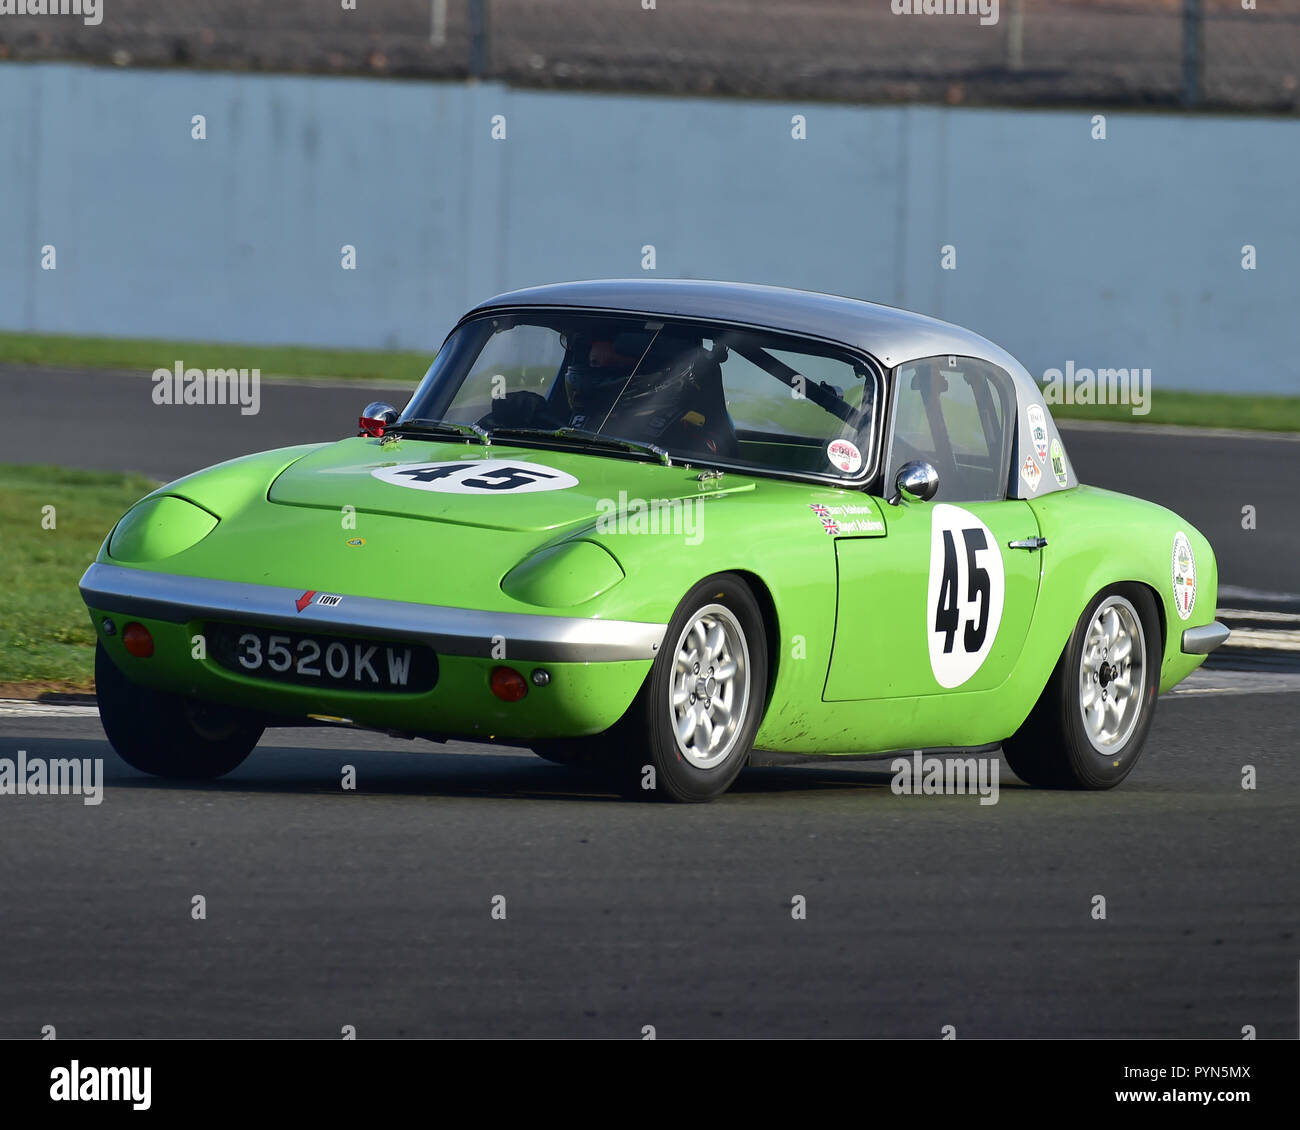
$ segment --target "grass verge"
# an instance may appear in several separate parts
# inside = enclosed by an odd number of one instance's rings
[[[0,332],[0,362],[50,367],[149,371],[173,367],[178,359],[188,368],[258,368],[263,377],[319,377],[413,385],[426,371],[434,353],[343,350],[292,346],[267,346],[52,335]]]
[[[1074,419],[1148,425],[1175,425],[1287,432],[1300,432],[1300,396],[1282,396],[1211,394],[1158,389],[1151,392],[1149,414],[1137,416],[1126,405],[1049,405],[1053,417],[1060,420]]]
[[[19,466],[0,464],[0,569],[5,580],[5,614],[0,619],[0,684],[43,683],[45,689],[78,690],[92,686],[95,636],[76,585],[110,529],[128,507],[158,484],[139,475],[72,470],[53,466]]]

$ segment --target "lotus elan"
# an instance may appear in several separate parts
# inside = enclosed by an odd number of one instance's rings
[[[920,315],[847,298],[769,287],[690,281],[609,280],[544,286],[498,296],[469,311],[453,329],[403,410],[372,403],[350,437],[245,456],[170,482],[139,501],[114,527],[80,585],[97,634],[96,682],[102,721],[113,748],[136,769],[179,778],[218,777],[242,763],[268,726],[330,721],[441,741],[454,738],[525,746],[555,762],[601,769],[632,793],[686,802],[714,799],[763,754],[888,756],[900,751],[1001,750],[1015,773],[1034,786],[1104,789],[1120,783],[1139,760],[1159,695],[1185,678],[1229,633],[1214,620],[1218,575],[1211,545],[1188,521],[1158,505],[1081,484],[1039,388],[1013,356],[972,332]]]

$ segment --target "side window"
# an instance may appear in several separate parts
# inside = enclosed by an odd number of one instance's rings
[[[806,396],[797,397],[793,390],[733,349],[721,367],[727,407],[736,428],[747,432],[772,433],[794,438],[813,436],[819,452],[825,445],[823,435],[834,422],[825,410]],[[770,356],[788,366],[808,381],[829,383],[842,397],[847,392],[854,393],[854,407],[860,403],[864,381],[847,362],[836,359],[769,349]]]
[[[895,369],[893,427],[885,484],[888,492],[901,465],[913,460],[929,461],[940,475],[936,501],[990,501],[1005,497],[1012,432],[1014,388],[1009,374],[994,365],[970,357],[935,357],[905,364]]]

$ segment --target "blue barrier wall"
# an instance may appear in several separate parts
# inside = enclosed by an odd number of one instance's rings
[[[1008,348],[1036,374],[1063,366],[1151,368],[1154,387],[1300,392],[1300,364],[1291,335],[1299,288],[1294,265],[1300,246],[1300,122],[1109,113],[1106,141],[1093,140],[1089,112],[838,106],[525,91],[508,88],[341,78],[95,69],[71,64],[0,64],[0,328],[45,332],[432,350],[465,307],[500,290],[555,280],[642,274],[642,245],[655,246],[657,275],[766,282],[847,294],[916,309],[970,326]],[[191,140],[191,115],[206,114],[208,140]],[[356,246],[358,270],[340,269],[342,244]],[[1243,244],[1258,248],[1258,269],[1241,270]],[[57,270],[41,270],[41,248],[56,246]],[[806,116],[807,140],[791,139],[793,114]],[[956,270],[940,269],[942,246],[956,247]],[[496,114],[505,116],[506,140],[490,137]]]

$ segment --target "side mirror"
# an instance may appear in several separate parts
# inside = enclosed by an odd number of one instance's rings
[[[906,463],[898,470],[895,481],[894,495],[888,499],[889,504],[897,506],[902,499],[911,502],[926,502],[934,497],[939,487],[939,477],[935,468],[929,462],[917,460]]]
[[[381,437],[385,434],[385,430],[397,421],[399,413],[392,405],[382,402],[371,402],[363,410],[359,420],[360,431],[358,435],[365,436]]]

